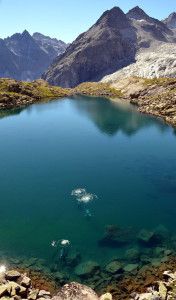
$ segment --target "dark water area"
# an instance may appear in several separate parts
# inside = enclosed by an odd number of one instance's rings
[[[138,113],[133,106],[119,102],[112,102],[102,98],[77,97],[33,105],[24,109],[0,114],[0,249],[2,257],[23,258],[30,259],[34,257],[45,260],[45,265],[48,270],[56,263],[62,255],[63,247],[59,244],[62,239],[69,240],[68,250],[70,254],[75,251],[81,253],[82,261],[92,260],[103,266],[114,259],[118,258],[131,263],[130,258],[125,256],[126,251],[133,249],[140,250],[143,255],[158,247],[175,250],[176,237],[176,136],[173,129],[158,119]],[[93,200],[87,203],[80,202],[77,197],[71,195],[72,191],[78,188],[84,188],[89,193],[93,194]],[[146,240],[139,237],[147,234],[152,235]],[[52,247],[51,242],[56,241],[57,247]],[[150,252],[150,258],[155,258]],[[144,233],[139,232],[145,229]]]

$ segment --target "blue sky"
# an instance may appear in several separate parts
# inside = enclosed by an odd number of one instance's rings
[[[3,38],[17,32],[21,32],[25,29],[32,33],[37,31],[68,42],[72,41],[81,33],[89,28],[100,16],[104,11],[113,7],[114,6],[118,6],[125,12],[137,5],[144,9],[149,14],[154,17],[161,19],[169,15],[171,12],[176,11],[176,0],[108,0],[36,0],[0,0],[0,37]]]

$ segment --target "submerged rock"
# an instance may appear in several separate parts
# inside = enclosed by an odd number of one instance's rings
[[[154,235],[154,232],[143,229],[139,232],[138,236],[138,240],[143,243],[150,243]]]
[[[140,251],[136,248],[130,248],[132,249],[128,249],[125,253],[125,258],[130,261],[132,262],[136,262],[139,261],[140,255]]]
[[[75,274],[80,277],[90,277],[96,273],[98,270],[99,272],[100,267],[97,262],[91,261],[86,261],[88,262],[84,262],[78,265],[75,269]]]
[[[111,262],[107,265],[105,269],[108,273],[115,274],[121,272],[122,272],[122,264],[120,262],[116,261],[113,261]]]
[[[137,270],[139,266],[138,264],[129,264],[127,265],[122,269],[126,272],[132,272]]]
[[[57,296],[53,297],[52,300],[97,300],[99,299],[96,293],[90,288],[84,285],[74,282],[67,284],[64,286],[62,288],[58,293]]]
[[[75,267],[76,266],[80,263],[81,259],[81,257],[80,253],[76,252],[73,252],[69,254],[66,258],[66,264],[71,267]]]

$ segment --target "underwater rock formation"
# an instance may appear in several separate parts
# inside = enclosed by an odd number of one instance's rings
[[[75,274],[80,277],[82,278],[86,278],[90,277],[96,273],[99,272],[100,268],[100,267],[97,262],[91,261],[86,261],[88,262],[84,262],[78,265],[75,269]]]
[[[110,225],[106,226],[105,231],[104,237],[98,241],[99,246],[104,247],[108,247],[112,248],[125,245],[130,243],[131,242],[135,239],[134,232],[131,228],[121,228],[116,225],[112,224],[114,225]]]

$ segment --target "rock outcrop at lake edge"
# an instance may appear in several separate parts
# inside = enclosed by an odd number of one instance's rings
[[[0,108],[1,110],[6,109],[18,108],[26,106],[44,99],[50,99],[69,96],[72,92],[68,89],[64,89],[59,87],[55,87],[49,86],[50,85],[46,82],[42,80],[38,80],[30,83],[28,82],[24,82],[11,79],[4,79],[0,78]]]
[[[164,121],[173,126],[176,127],[176,78],[159,78],[149,79],[137,77],[126,77],[126,78],[115,80],[107,78],[103,80],[104,83],[108,83],[114,88],[121,91],[122,95],[133,104],[137,105],[139,111],[143,113],[151,114],[157,117],[164,119]]]

